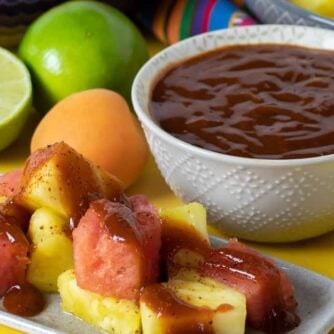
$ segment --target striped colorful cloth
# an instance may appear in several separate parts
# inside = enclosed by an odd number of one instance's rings
[[[232,0],[163,0],[161,1],[146,1],[142,6],[140,13],[140,20],[161,40],[171,44],[188,37],[205,32],[236,26],[243,26],[257,23],[250,15],[240,9],[243,5],[243,0],[235,0],[233,3]]]
[[[246,12],[242,10],[244,0],[98,0],[107,3],[127,12],[129,15],[134,16],[138,13],[140,21],[143,23],[161,40],[168,43],[174,43],[184,38],[204,32],[228,27],[248,25],[256,23]],[[11,48],[15,48],[28,25],[43,12],[55,5],[65,2],[67,0],[0,0],[0,46]]]

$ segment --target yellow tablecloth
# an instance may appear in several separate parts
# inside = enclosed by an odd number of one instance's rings
[[[286,244],[264,244],[248,243],[252,246],[273,256],[283,259],[312,270],[334,279],[334,232],[311,240],[294,243]],[[175,197],[164,181],[157,168],[152,157],[151,157],[141,177],[133,187],[129,190],[129,194],[140,193],[146,194],[153,203],[159,207],[174,206],[182,203],[179,199]],[[24,132],[16,143],[6,150],[0,153],[0,173],[21,166],[29,153],[29,147],[31,134],[37,121],[36,117],[32,116]],[[162,45],[150,39],[149,44],[152,53],[154,53],[162,47]],[[0,325],[0,334],[12,334],[20,333]],[[223,237],[224,234],[210,227],[210,233]]]

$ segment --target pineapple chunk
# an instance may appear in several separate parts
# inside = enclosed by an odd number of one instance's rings
[[[217,283],[208,278],[201,279],[194,272],[191,277],[196,280],[187,280],[173,279],[166,283],[160,284],[159,300],[163,299],[167,289],[178,302],[168,299],[166,304],[166,298],[160,305],[152,303],[150,300],[156,300],[150,294],[159,292],[159,289],[153,286],[146,287],[140,301],[140,307],[142,320],[143,334],[163,334],[171,332],[185,332],[202,328],[215,333],[224,334],[239,334],[244,333],[245,329],[246,311],[246,301],[245,296],[233,289],[222,284]]]
[[[162,220],[162,248],[161,252],[163,261],[165,261],[169,277],[174,275],[181,267],[196,268],[202,263],[204,258],[210,250],[209,238],[207,230],[206,211],[204,207],[198,203],[191,203],[189,204],[174,208],[163,209],[159,212]]]
[[[183,249],[178,250],[173,257],[173,265],[175,265],[181,268],[198,269],[200,266],[204,261],[204,257],[200,254],[191,250],[181,248]]]
[[[204,261],[204,256],[198,252],[186,248],[182,248],[177,250],[169,256],[167,263],[167,270],[168,278],[170,279],[176,276],[180,270],[186,269],[190,269],[197,270]]]
[[[159,213],[161,218],[163,222],[163,226],[167,226],[171,228],[188,228],[200,238],[207,242],[209,245],[209,239],[207,229],[207,224],[206,209],[201,204],[193,202],[189,204],[177,207],[160,209]]]
[[[72,243],[69,237],[66,235],[65,230],[68,224],[67,220],[56,214],[52,210],[45,208],[40,208],[32,215],[28,231],[28,235],[34,245],[31,255],[27,273],[27,277],[28,281],[43,291],[48,292],[57,292],[57,277],[63,272],[68,269],[73,268],[73,256]]]
[[[68,270],[60,275],[58,279],[58,287],[62,303],[63,311],[71,313],[107,333],[124,334],[133,334],[141,332],[140,315],[138,306],[133,302],[129,300],[112,298],[113,297],[104,297],[95,293],[82,289],[77,284],[73,270]]]
[[[93,196],[106,197],[110,199],[118,199],[122,192],[122,187],[119,181],[88,161],[81,155],[66,144],[64,142],[52,145],[33,153],[26,162],[21,183],[20,191],[17,197],[20,203],[32,211],[42,207],[47,207],[53,210],[57,213],[67,218],[73,218],[77,221],[84,213],[88,206],[89,196]]]
[[[246,313],[246,297],[236,290],[228,286],[216,282],[208,278],[204,278],[199,281],[189,281],[174,279],[168,282],[169,287],[176,295],[180,299],[198,307],[206,307],[215,310],[213,317],[213,329],[215,333],[226,334],[239,334],[244,333],[245,329]],[[228,307],[224,307],[225,304]]]

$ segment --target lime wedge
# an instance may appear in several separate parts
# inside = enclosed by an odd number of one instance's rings
[[[18,136],[27,118],[31,104],[32,98],[32,91],[30,75],[23,62],[10,52],[0,47],[0,150],[1,150],[10,145]]]

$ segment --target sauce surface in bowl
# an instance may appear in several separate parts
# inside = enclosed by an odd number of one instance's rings
[[[290,159],[320,156],[334,153],[334,52],[286,45],[259,44],[227,47],[203,54],[175,65],[161,76],[153,87],[150,105],[150,110],[154,118],[163,129],[172,135],[190,144],[216,152],[237,156],[267,159]]]

